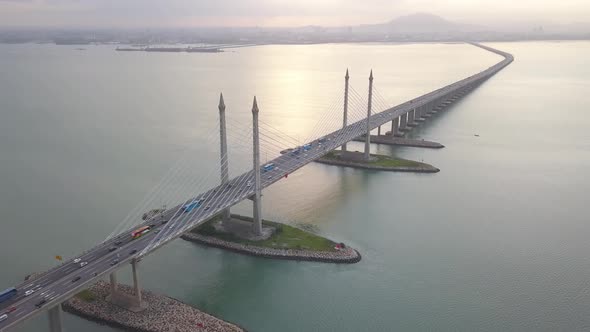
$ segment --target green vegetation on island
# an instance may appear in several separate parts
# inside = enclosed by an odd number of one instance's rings
[[[230,233],[218,231],[213,224],[219,221],[219,217],[215,217],[205,223],[191,232],[205,236],[210,236],[225,241],[243,244],[253,246],[277,249],[291,249],[317,251],[336,251],[335,247],[336,243],[323,237],[313,234],[295,227],[266,220],[263,220],[263,226],[274,227],[275,230],[271,237],[265,240],[253,241],[244,239]],[[252,222],[252,218],[243,216],[232,215],[232,218]]]
[[[97,298],[95,294],[91,291],[87,289],[85,290],[84,290],[75,295],[75,297],[83,301],[88,302],[92,302],[96,300]]]
[[[432,167],[431,165],[415,161],[405,159],[389,157],[390,156],[371,154],[372,160],[368,162],[362,161],[362,163],[369,165],[373,165],[385,167]],[[328,159],[337,160],[343,160],[340,157],[339,151],[331,151],[322,158]]]

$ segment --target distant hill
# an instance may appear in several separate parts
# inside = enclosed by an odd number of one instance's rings
[[[363,25],[354,28],[357,32],[376,33],[405,34],[438,34],[461,33],[481,31],[487,30],[487,28],[481,26],[456,23],[445,19],[436,15],[425,13],[417,13],[411,15],[401,16],[386,23],[369,25]]]

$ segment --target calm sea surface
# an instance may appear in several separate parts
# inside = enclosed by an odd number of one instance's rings
[[[438,151],[373,145],[373,151],[431,163],[442,170],[434,175],[371,172],[310,164],[264,192],[264,216],[300,226],[358,248],[364,258],[359,264],[341,265],[267,260],[243,256],[178,240],[145,258],[140,268],[141,284],[152,291],[168,294],[253,331],[571,331],[590,330],[590,220],[587,213],[590,200],[590,42],[530,42],[488,44],[515,55],[516,61],[451,108],[411,133],[415,137],[439,141],[447,147]],[[53,45],[0,45],[0,289],[18,283],[26,274],[54,266],[56,254],[69,258],[105,238],[182,156],[190,155],[187,177],[205,180],[205,186],[217,183],[219,174],[209,172],[218,164],[217,105],[220,91],[224,93],[230,125],[232,175],[250,166],[248,130],[252,97],[258,96],[262,122],[297,141],[313,135],[322,119],[334,127],[341,121],[340,106],[345,69],[350,68],[352,88],[360,95],[366,95],[369,70],[373,69],[379,99],[394,105],[479,71],[501,60],[498,56],[464,44],[424,44],[390,45],[351,45],[271,46],[243,48],[220,54],[169,54],[117,52],[111,46],[88,46],[85,50]],[[93,332],[114,330],[65,314],[65,330]],[[18,331],[42,331],[48,322],[44,316],[25,323]],[[234,210],[248,214],[250,205],[243,203]],[[272,158],[277,150],[268,149],[263,159]],[[163,194],[157,204],[173,204]],[[130,278],[125,268],[123,280]]]

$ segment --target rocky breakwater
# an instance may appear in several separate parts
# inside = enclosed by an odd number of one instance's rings
[[[110,289],[110,284],[100,280],[88,290],[72,298],[63,304],[64,310],[92,321],[130,331],[145,332],[218,332],[233,331],[240,332],[245,330],[234,324],[226,322],[213,316],[200,311],[178,300],[165,296],[155,294],[149,291],[142,291],[143,300],[147,303],[147,308],[140,312],[132,312],[114,305],[106,300]],[[132,295],[133,289],[126,285],[119,285],[117,290]]]
[[[361,254],[356,250],[347,246],[338,245],[338,250],[332,251],[319,251],[300,249],[284,249],[263,247],[247,244],[225,241],[212,236],[201,235],[190,231],[181,237],[185,240],[190,241],[210,246],[228,250],[244,254],[261,257],[279,259],[305,261],[313,261],[333,263],[355,263],[361,261]]]

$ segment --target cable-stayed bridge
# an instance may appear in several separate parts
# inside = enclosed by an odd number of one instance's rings
[[[387,107],[382,98],[373,99],[372,74],[370,78],[369,96],[365,107],[349,107],[348,72],[346,77],[343,124],[341,128],[328,132],[321,132],[319,136],[305,142],[300,142],[262,123],[262,133],[259,127],[257,102],[254,97],[253,108],[252,135],[244,135],[243,140],[252,139],[253,151],[253,168],[233,178],[229,179],[225,111],[223,96],[220,101],[221,184],[194,195],[177,200],[181,203],[138,222],[131,213],[105,241],[69,260],[16,286],[16,295],[0,304],[0,331],[6,331],[19,323],[45,311],[49,311],[50,331],[55,332],[62,330],[61,303],[108,274],[111,282],[111,293],[115,299],[117,292],[115,271],[131,263],[136,297],[134,305],[138,309],[142,305],[140,289],[136,267],[140,258],[156,250],[218,214],[228,216],[230,207],[248,199],[253,201],[254,209],[254,232],[260,232],[261,206],[261,191],[293,172],[333,150],[341,147],[345,149],[346,143],[365,134],[365,156],[369,154],[370,131],[391,122],[393,136],[397,130],[402,130],[435,110],[444,108],[476,87],[511,63],[513,55],[482,45],[472,44],[503,57],[502,61],[478,73],[393,107]],[[260,142],[280,147],[272,140],[280,136],[292,147],[300,146],[298,153],[288,152],[268,161],[263,167],[260,163]],[[131,232],[143,226],[151,226],[151,231],[138,238],[132,238]],[[145,212],[142,207],[148,206],[154,200],[152,195],[136,211]],[[381,111],[373,112],[374,106],[380,104]],[[332,118],[340,118],[339,114],[328,114]],[[320,125],[318,129],[322,130],[326,127]],[[157,185],[155,191],[163,189]]]

